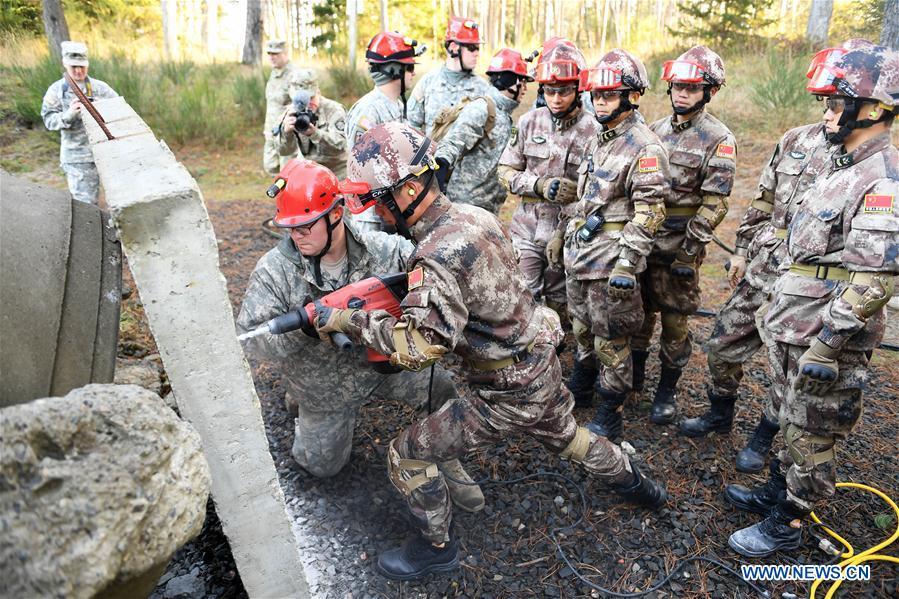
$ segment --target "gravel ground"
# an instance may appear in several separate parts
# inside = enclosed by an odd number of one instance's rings
[[[277,374],[265,364],[253,364],[270,445],[295,525],[308,546],[303,547],[310,584],[318,596],[343,598],[410,597],[599,597],[557,557],[549,532],[572,523],[583,513],[585,519],[559,542],[579,571],[591,582],[624,593],[649,588],[685,556],[716,556],[735,569],[741,563],[727,545],[728,533],[757,521],[758,517],[733,510],[720,496],[725,485],[735,482],[752,484],[765,478],[736,473],[731,459],[752,432],[769,379],[760,355],[749,364],[734,433],[693,440],[678,435],[674,425],[660,428],[648,422],[648,401],[637,398],[626,406],[625,436],[647,471],[666,482],[673,501],[657,514],[622,506],[575,468],[559,460],[528,439],[514,439],[465,459],[468,470],[475,478],[510,479],[546,470],[565,474],[583,488],[587,501],[585,512],[573,486],[545,479],[485,486],[487,508],[480,514],[455,513],[461,544],[462,567],[458,572],[413,583],[393,583],[379,576],[373,567],[378,553],[398,545],[411,532],[402,502],[386,478],[385,453],[387,442],[416,415],[406,407],[389,403],[365,405],[358,417],[351,462],[336,478],[318,481],[295,466],[289,454],[294,426],[282,404],[283,392]],[[875,361],[862,424],[839,452],[839,479],[871,483],[899,500],[897,441],[899,367],[895,353],[882,353]],[[186,596],[245,597],[217,519],[211,509],[202,535],[177,553],[152,597],[159,598]],[[254,262],[275,243],[257,226],[271,211],[267,202],[212,202],[209,211],[220,240],[221,261],[234,305],[238,306]],[[820,515],[861,551],[890,535],[896,519],[874,519],[889,511],[874,495],[842,490]],[[733,577],[704,563],[692,563],[652,597],[752,597],[753,593]],[[705,359],[698,344],[681,385],[681,411],[690,416],[704,410]],[[897,597],[897,569],[894,564],[876,563],[870,584],[845,584],[845,597]],[[810,543],[792,556],[775,556],[755,563],[787,563],[789,557],[804,563],[824,563],[827,558]],[[775,597],[808,596],[806,584],[765,584]],[[728,290],[720,277],[709,279],[707,307],[718,306]],[[691,323],[698,342],[706,338],[712,321],[698,317]],[[647,388],[652,391],[658,378],[658,361],[650,359]],[[723,263],[724,254],[715,249],[708,263]],[[593,416],[589,409],[575,413],[581,423]]]

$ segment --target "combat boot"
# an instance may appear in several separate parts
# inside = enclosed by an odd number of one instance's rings
[[[438,468],[444,474],[450,496],[454,505],[465,511],[473,513],[482,510],[485,505],[485,499],[481,489],[468,474],[464,469],[458,459],[438,463]]]
[[[645,476],[634,463],[630,462],[630,466],[633,473],[633,480],[620,486],[613,487],[613,491],[629,503],[646,507],[656,510],[662,507],[668,501],[668,495],[665,487]]]
[[[725,498],[730,504],[739,509],[753,512],[763,515],[768,515],[778,502],[786,497],[786,479],[780,470],[780,461],[776,458],[771,461],[769,468],[770,472],[769,479],[761,486],[751,489],[741,485],[728,485],[725,490]]]
[[[713,432],[730,432],[732,428],[736,395],[718,395],[709,389],[708,395],[710,402],[710,407],[705,413],[698,417],[685,419],[680,422],[680,433],[690,437],[701,437]]]
[[[572,392],[575,400],[575,408],[592,407],[593,403],[594,388],[598,375],[598,370],[592,361],[582,361],[574,360],[573,369],[567,385],[568,389]]]
[[[599,436],[605,437],[611,441],[618,439],[622,436],[623,429],[622,408],[627,394],[614,392],[603,389],[597,385],[597,392],[600,397],[598,408],[591,422],[586,425],[587,429]]]
[[[752,473],[761,471],[764,467],[766,459],[779,428],[778,423],[770,420],[763,416],[746,447],[738,452],[736,460],[736,469],[741,472]]]
[[[644,391],[645,381],[646,364],[649,354],[648,350],[631,350],[633,374],[632,381],[632,390],[636,393]]]
[[[654,398],[651,410],[650,421],[656,424],[667,424],[673,422],[676,414],[677,402],[676,385],[682,373],[682,369],[662,366],[660,380]]]
[[[729,537],[729,546],[738,553],[746,557],[764,557],[780,550],[795,550],[801,545],[802,539],[801,521],[808,513],[784,501],[777,503],[766,518],[757,524],[737,531]]]
[[[410,539],[401,547],[383,553],[378,557],[377,566],[382,575],[390,579],[405,581],[418,579],[432,573],[447,572],[458,569],[459,565],[458,554],[458,540],[451,530],[449,539],[442,548],[435,547],[432,543],[418,535]]]

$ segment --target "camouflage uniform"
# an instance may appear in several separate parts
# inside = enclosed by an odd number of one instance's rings
[[[862,412],[862,391],[868,379],[867,363],[884,335],[885,315],[882,304],[866,317],[865,303],[883,294],[891,277],[899,272],[899,210],[894,200],[899,193],[899,151],[890,144],[889,132],[870,139],[848,154],[835,153],[805,194],[793,218],[786,243],[791,265],[775,284],[771,305],[765,317],[765,328],[775,343],[770,345],[770,360],[775,376],[774,384],[780,387],[785,401],[780,409],[780,422],[787,447],[778,455],[786,471],[788,501],[807,511],[834,493],[835,473],[832,450],[836,442],[846,439]],[[818,396],[797,388],[798,361],[808,347],[820,342],[837,350],[838,376],[834,385]]]
[[[338,351],[300,331],[279,335],[264,335],[245,341],[246,351],[260,358],[276,360],[280,366],[288,400],[293,399],[299,405],[292,455],[301,466],[315,476],[333,476],[349,461],[356,411],[369,398],[401,400],[415,407],[427,402],[428,372],[381,375],[367,365],[364,348],[356,348],[350,353]],[[238,332],[242,333],[256,328],[272,318],[348,284],[375,274],[404,270],[412,248],[410,243],[397,236],[378,232],[360,232],[347,224],[348,271],[341,280],[325,280],[322,287],[316,285],[314,272],[309,261],[300,255],[289,236],[285,236],[279,245],[261,258],[251,276],[237,321]],[[456,393],[446,370],[437,369],[434,380],[434,405],[440,405]]]
[[[424,75],[414,88],[408,106],[408,121],[412,126],[429,135],[435,119],[442,109],[456,105],[459,101],[466,97],[473,97],[486,95],[491,86],[482,78],[471,72],[458,71],[451,71],[445,65]]]
[[[292,155],[281,155],[279,151],[279,140],[272,134],[272,129],[276,127],[284,115],[286,110],[291,103],[291,97],[289,91],[289,84],[295,68],[289,61],[282,69],[273,69],[267,82],[265,90],[266,104],[266,111],[264,129],[263,167],[268,173],[276,175],[290,159]]]
[[[758,195],[744,214],[736,236],[737,255],[745,256],[748,262],[746,273],[719,312],[706,348],[713,394],[724,396],[735,396],[743,376],[742,364],[751,358],[763,345],[762,332],[758,328],[756,315],[766,302],[779,274],[780,265],[788,261],[786,246],[782,241],[803,194],[813,183],[819,172],[828,164],[833,147],[825,141],[821,122],[792,129],[781,138],[760,178]],[[773,395],[783,387],[775,385],[770,387],[765,412],[766,419],[776,422],[782,398]]]
[[[403,120],[403,105],[400,99],[393,100],[386,96],[379,88],[375,87],[361,98],[351,107],[346,116],[345,130],[347,141],[347,148],[350,149],[365,131],[379,124],[389,122],[399,122]],[[367,230],[381,230],[382,222],[375,212],[373,207],[360,214],[349,214],[348,219],[360,228]]]
[[[46,128],[52,131],[59,130],[61,134],[60,155],[60,166],[66,175],[69,189],[74,199],[83,202],[97,204],[99,197],[99,178],[82,118],[91,118],[83,107],[80,113],[70,112],[68,107],[77,98],[65,78],[53,83],[48,89],[44,96],[41,109],[41,115]],[[99,79],[87,78],[85,84],[78,87],[91,99],[113,98],[119,96],[109,85]]]
[[[319,104],[315,112],[318,118],[314,126],[315,130],[310,136],[299,132],[282,133],[279,137],[279,154],[287,159],[295,157],[307,159],[326,166],[339,178],[344,178],[346,173],[347,146],[346,131],[346,109],[339,103],[319,95]],[[299,149],[297,144],[299,139]]]
[[[666,203],[666,219],[655,236],[652,253],[647,259],[647,268],[641,277],[645,316],[642,328],[632,339],[633,350],[648,351],[656,320],[656,312],[661,312],[662,328],[660,344],[660,359],[663,367],[681,369],[688,363],[692,350],[692,342],[688,330],[688,316],[700,308],[701,294],[699,280],[699,268],[705,255],[705,246],[712,238],[715,227],[722,221],[727,211],[727,201],[734,182],[736,149],[734,136],[723,123],[703,109],[687,121],[679,123],[672,117],[664,117],[649,126],[659,137],[669,156],[671,183],[671,191]],[[673,276],[671,266],[680,250],[694,257],[695,274],[692,278]]]
[[[621,484],[634,478],[631,466],[619,447],[578,427],[572,415],[573,399],[561,382],[561,369],[554,347],[561,335],[557,318],[550,324],[551,311],[536,305],[517,269],[514,253],[497,218],[480,208],[453,203],[439,195],[410,230],[418,243],[409,261],[411,290],[403,302],[403,316],[399,321],[383,311],[353,313],[346,331],[366,345],[413,366],[428,363],[433,355],[451,351],[462,358],[461,372],[468,385],[466,397],[451,400],[438,411],[404,429],[392,443],[389,455],[391,480],[404,494],[425,539],[437,543],[449,540],[451,510],[443,474],[423,468],[424,473],[414,476],[415,464],[449,459],[497,442],[514,433],[530,434],[552,451],[565,454],[576,438],[583,444],[579,461],[593,474],[610,484]]]
[[[495,121],[489,135],[485,136],[485,126],[489,116],[487,102],[482,99],[471,102],[462,110],[446,135],[438,143],[436,156],[447,160],[454,170],[446,188],[450,201],[478,206],[496,215],[506,198],[507,192],[498,179],[497,168],[500,157],[511,136],[513,123],[511,115],[520,103],[505,96],[493,86],[489,86],[486,95],[495,103]]]
[[[513,243],[519,255],[519,266],[532,293],[554,304],[562,305],[566,304],[565,273],[562,265],[550,264],[545,256],[547,244],[559,228],[564,229],[573,210],[574,203],[565,207],[545,201],[537,196],[535,188],[538,179],[542,177],[563,177],[573,181],[578,179],[578,171],[586,165],[583,161],[587,146],[597,133],[598,125],[593,117],[581,108],[562,121],[555,120],[547,107],[526,113],[521,117],[508,145],[500,158],[500,166],[510,168],[501,174],[501,180],[511,193],[520,195],[522,199],[513,216],[510,231]]]
[[[578,348],[577,361],[587,363],[595,361],[597,343],[610,342],[622,358],[616,367],[602,368],[600,383],[603,390],[619,394],[629,392],[632,382],[632,367],[628,338],[639,331],[644,316],[639,283],[627,299],[609,298],[608,285],[609,277],[619,258],[630,261],[638,274],[644,269],[660,222],[664,217],[664,203],[669,196],[670,182],[668,156],[657,136],[648,128],[639,112],[634,112],[613,128],[593,135],[586,152],[587,157],[578,168],[578,202],[575,206],[577,215],[568,223],[565,236],[564,257],[569,308]],[[602,216],[605,223],[587,242],[579,238],[578,230],[593,213]],[[649,218],[634,218],[639,214]]]

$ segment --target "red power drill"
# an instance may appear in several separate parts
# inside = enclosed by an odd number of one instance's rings
[[[366,311],[385,310],[397,319],[403,315],[400,303],[407,293],[407,273],[403,272],[375,276],[352,283],[321,298],[317,301],[328,307],[346,309],[361,309]],[[315,302],[309,302],[304,307],[295,309],[276,317],[254,330],[239,336],[240,340],[248,339],[265,333],[276,335],[299,330],[314,338],[318,338],[313,323],[315,319]],[[368,348],[367,353],[368,362],[379,372],[395,372],[389,364],[388,357]],[[352,347],[352,342],[344,333],[331,333],[331,339],[339,349],[346,351]]]

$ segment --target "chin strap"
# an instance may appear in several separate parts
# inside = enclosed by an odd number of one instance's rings
[[[316,283],[320,288],[323,284],[323,281],[321,269],[321,259],[330,249],[332,241],[332,233],[337,224],[335,223],[331,223],[329,215],[325,215],[326,227],[327,235],[326,242],[321,252],[310,259],[313,265],[313,271]]]
[[[401,90],[400,97],[403,107],[403,121],[407,121],[407,101],[406,96],[405,75],[405,71],[400,79],[401,84],[400,88]]]
[[[579,92],[577,92],[574,100],[570,106],[566,110],[557,113],[550,110],[550,113],[555,122],[561,122],[576,110],[582,106],[581,96]],[[542,96],[543,86],[541,83],[539,91]]]
[[[855,129],[860,129],[867,128],[885,120],[888,116],[889,112],[884,110],[880,118],[875,120],[871,119],[858,120],[858,115],[861,107],[862,101],[858,99],[848,99],[847,97],[844,109],[838,122],[840,127],[838,131],[834,133],[825,133],[826,140],[830,143],[836,145],[841,145]]]
[[[616,119],[619,116],[629,111],[637,109],[639,105],[631,103],[628,97],[622,94],[620,101],[619,106],[608,115],[606,116],[602,116],[596,115],[595,117],[598,122],[603,125],[605,130],[605,124]]]
[[[684,108],[679,108],[675,107],[672,95],[672,84],[669,82],[667,91],[673,111],[677,115],[685,115],[702,109],[711,99],[711,86],[707,85],[703,85],[703,98],[690,107]]]

